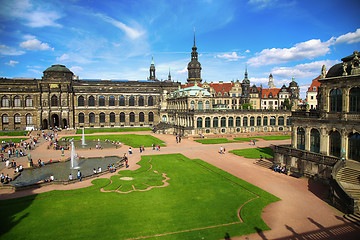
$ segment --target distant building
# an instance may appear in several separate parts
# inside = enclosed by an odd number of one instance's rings
[[[306,97],[308,108],[312,110],[317,108],[318,101],[317,98],[319,88],[321,84],[319,81],[319,80],[321,76],[320,74],[318,77],[313,80],[312,81],[312,82],[306,93]]]

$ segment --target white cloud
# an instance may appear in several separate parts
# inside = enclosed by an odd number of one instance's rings
[[[244,56],[239,56],[236,52],[232,52],[231,54],[226,53],[222,54],[216,55],[217,58],[221,58],[226,60],[229,61],[237,61],[239,59],[244,58]]]
[[[250,50],[248,49],[244,52],[246,53],[250,53]]]
[[[14,49],[16,48],[9,47],[5,45],[0,45],[0,55],[13,55],[11,56],[21,55],[25,53],[25,51],[21,51]]]
[[[259,9],[262,9],[272,5],[278,1],[276,0],[249,0],[248,3],[249,4],[253,5],[254,6]]]
[[[176,71],[176,73],[181,74],[187,73],[188,71],[187,66],[186,66],[181,70]]]
[[[20,62],[11,60],[10,61],[5,63],[5,64],[10,66],[15,67],[15,64],[18,64]]]
[[[360,42],[360,28],[358,28],[355,32],[351,32],[340,36],[335,40],[335,44],[345,43],[349,44],[356,43]]]
[[[73,66],[75,67],[71,67],[70,70],[77,75],[78,75],[79,72],[83,71],[83,68],[79,66]]]
[[[126,35],[132,39],[134,39],[138,38],[144,34],[144,31],[135,29],[136,28],[132,28],[123,23],[105,15],[101,14],[95,14],[104,20],[105,21],[110,23],[116,27],[124,31]]]
[[[290,78],[294,76],[297,78],[313,78],[318,76],[321,72],[322,65],[325,65],[328,69],[332,66],[337,63],[337,61],[331,60],[325,60],[321,61],[317,61],[298,65],[290,67],[274,67],[271,71],[274,76]]]
[[[35,38],[36,39],[31,39],[24,42],[20,43],[20,47],[24,48],[28,50],[39,50],[43,51],[48,50],[54,50],[54,48],[51,48],[47,43],[43,43],[37,39]]]
[[[329,46],[331,45],[331,41],[323,42],[318,39],[313,39],[308,41],[296,44],[293,48],[279,48],[265,49],[258,53],[253,58],[249,59],[248,64],[252,66],[258,66],[274,64],[306,59],[310,59],[327,54],[330,50]]]
[[[61,62],[62,62],[69,59],[71,57],[67,54],[63,54],[62,56],[56,58],[56,61]]]
[[[2,8],[0,11],[0,15],[17,19],[25,20],[25,25],[32,27],[44,27],[46,26],[61,27],[61,24],[55,22],[62,17],[61,14],[53,10],[55,8],[51,8],[51,10],[44,8],[42,3],[38,3],[35,1],[31,4],[29,0],[14,0],[12,1],[6,1],[2,4]]]

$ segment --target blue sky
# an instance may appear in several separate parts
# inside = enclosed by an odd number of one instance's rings
[[[354,0],[337,1],[279,0],[154,0],[149,1],[113,0],[58,0],[0,0],[0,77],[20,77],[41,78],[43,70],[54,64],[64,64],[82,79],[114,79],[145,80],[149,75],[149,67],[153,55],[158,79],[167,79],[169,68],[173,80],[185,83],[187,76],[187,65],[193,44],[194,28],[196,29],[196,43],[202,68],[202,78],[208,82],[230,81],[243,78],[246,65],[251,82],[259,86],[267,87],[268,75],[272,73],[277,87],[287,84],[293,76],[302,88],[302,97],[312,80],[320,74],[321,67],[324,63],[328,69],[342,58],[360,49],[360,18],[356,17],[360,8],[360,1]]]

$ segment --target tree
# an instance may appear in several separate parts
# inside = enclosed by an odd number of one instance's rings
[[[249,103],[246,103],[242,104],[242,109],[253,109],[252,105]]]
[[[285,98],[284,102],[281,103],[283,104],[281,104],[283,108],[287,109],[285,110],[290,110],[291,108],[290,100],[287,98]]]

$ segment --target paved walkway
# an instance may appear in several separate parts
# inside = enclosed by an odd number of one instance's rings
[[[136,132],[136,134],[150,134],[166,142],[168,147],[162,147],[160,152],[146,147],[146,151],[140,154],[138,149],[133,149],[134,154],[129,156],[130,170],[140,167],[136,164],[140,159],[141,155],[180,153],[191,159],[199,158],[216,166],[279,197],[281,201],[270,204],[263,210],[262,217],[272,230],[239,237],[231,237],[231,239],[355,239],[360,236],[360,231],[358,227],[348,222],[343,218],[343,214],[327,204],[321,199],[327,195],[326,188],[305,178],[296,178],[274,172],[268,169],[255,165],[253,159],[248,159],[228,153],[228,151],[235,149],[261,147],[269,146],[271,144],[289,144],[291,140],[273,141],[259,140],[254,147],[248,143],[211,144],[205,145],[195,142],[192,138],[182,139],[182,143],[176,143],[175,136],[154,134],[147,132]],[[49,191],[56,189],[69,189],[80,188],[91,185],[91,179],[68,185],[52,185],[30,190],[16,192],[0,189],[0,199],[6,199]],[[31,153],[35,161],[38,157],[44,160],[60,159],[60,151],[48,150],[46,144],[42,138],[38,148]],[[85,156],[122,155],[128,150],[127,145],[117,149],[77,151],[80,156]],[[226,147],[226,154],[219,154],[220,146]],[[65,158],[69,156],[71,152],[67,151]],[[108,177],[112,174],[107,174],[100,177]],[[25,158],[19,161],[26,162]]]

